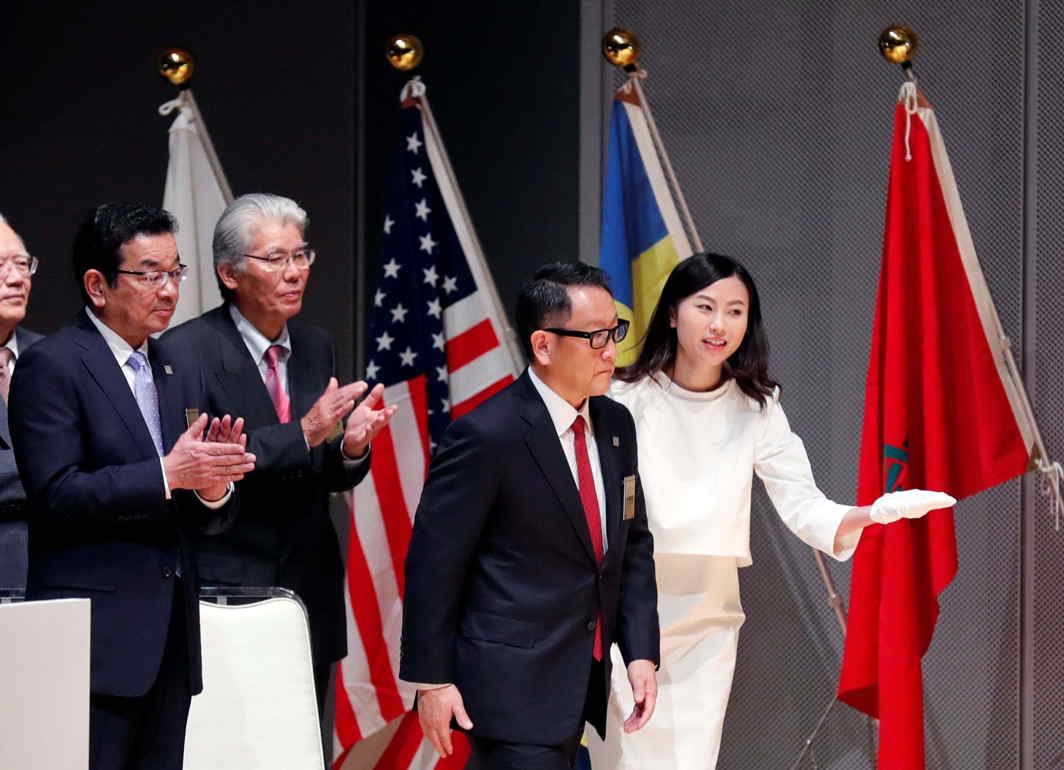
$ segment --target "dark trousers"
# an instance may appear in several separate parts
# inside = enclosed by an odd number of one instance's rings
[[[99,694],[90,695],[90,770],[182,770],[185,733],[191,698],[185,610],[181,579],[177,577],[169,628],[164,653],[155,682],[144,696],[131,698]]]
[[[478,737],[474,734],[468,734],[472,755],[465,770],[570,770],[574,768],[586,718],[605,706],[604,664],[598,660],[592,664],[583,712],[584,717],[571,737],[562,744],[549,746],[505,742]]]

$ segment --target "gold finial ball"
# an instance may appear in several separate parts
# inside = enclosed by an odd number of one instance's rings
[[[389,39],[386,48],[386,57],[391,65],[396,69],[404,72],[414,69],[421,63],[424,53],[422,42],[416,36],[407,34],[398,34]]]
[[[158,64],[158,71],[161,76],[175,86],[181,86],[187,83],[192,77],[195,71],[196,63],[195,58],[188,50],[180,48],[167,48],[160,56]]]
[[[622,68],[626,68],[636,65],[640,56],[640,43],[635,34],[624,28],[617,27],[608,31],[604,37],[602,43],[603,56],[613,65]]]
[[[885,59],[894,63],[903,64],[910,62],[915,55],[919,46],[919,39],[916,33],[910,28],[903,25],[890,25],[880,35],[878,41],[878,50]]]

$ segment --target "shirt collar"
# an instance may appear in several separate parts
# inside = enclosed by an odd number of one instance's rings
[[[569,430],[578,415],[584,417],[587,433],[592,431],[589,409],[589,399],[585,398],[580,410],[575,409],[564,399],[538,377],[530,365],[527,372],[533,385],[539,394],[547,409],[559,437]]]
[[[234,303],[229,303],[229,311],[238,331],[256,364],[262,361],[267,350],[274,345],[281,346],[285,351],[285,360],[291,353],[291,347],[289,331],[286,323],[278,338],[271,341],[264,335],[247,319],[240,312]]]
[[[8,342],[3,346],[12,351],[13,356],[13,360],[17,360],[19,352],[17,342],[17,328],[11,332]]]
[[[124,367],[134,350],[121,336],[98,318],[92,309],[86,306],[85,311],[90,320],[103,337],[119,365]],[[137,350],[143,354],[147,360],[148,354],[147,338]]]

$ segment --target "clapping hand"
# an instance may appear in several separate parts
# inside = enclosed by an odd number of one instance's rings
[[[385,426],[398,409],[396,405],[383,406],[383,384],[377,384],[369,394],[348,418],[345,427],[342,450],[346,457],[356,458],[361,456],[374,438]]]
[[[193,422],[179,438],[169,453],[162,458],[168,485],[172,489],[194,489],[207,501],[218,500],[223,496],[229,483],[238,481],[254,468],[255,456],[246,451],[246,439],[243,435],[243,420],[239,418],[234,423],[229,416],[212,420],[205,439],[204,432],[208,427],[208,416],[203,414]]]

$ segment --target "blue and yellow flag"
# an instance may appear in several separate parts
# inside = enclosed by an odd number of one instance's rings
[[[619,315],[632,321],[632,329],[621,347],[618,364],[623,365],[633,362],[664,283],[673,267],[692,252],[652,140],[645,113],[634,88],[627,84],[616,92],[613,106],[602,212],[600,264],[611,276]]]

